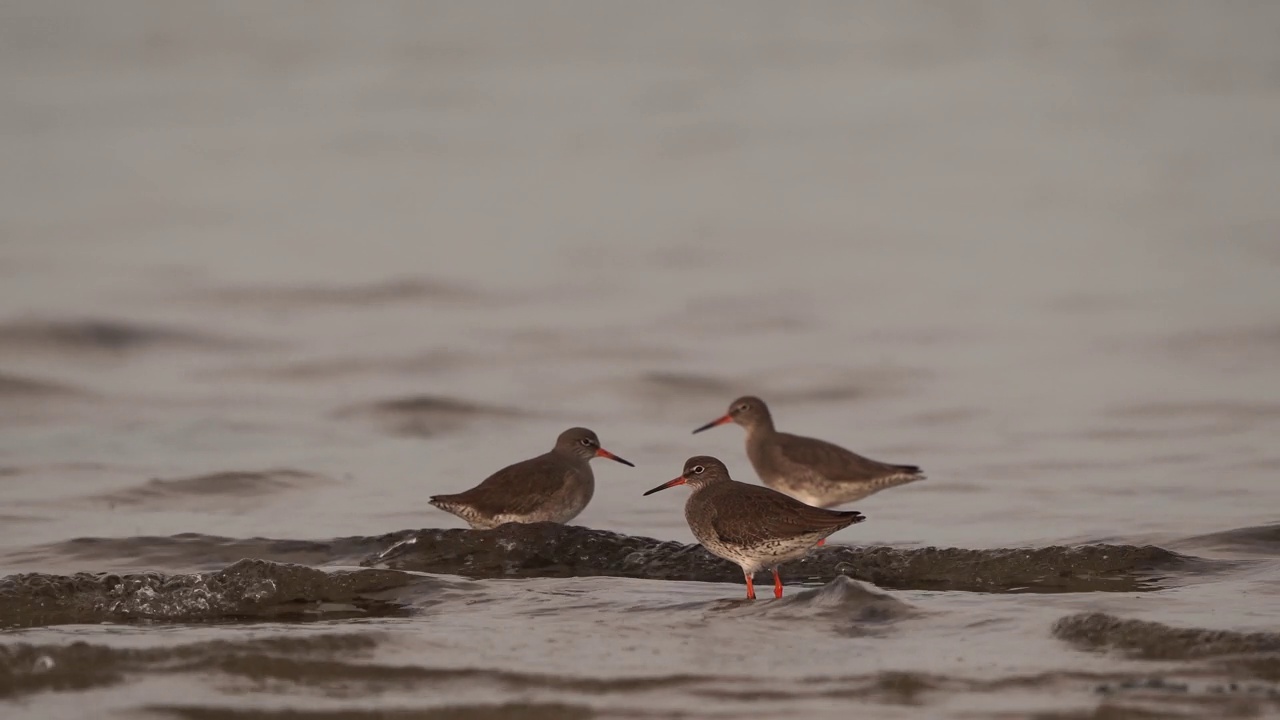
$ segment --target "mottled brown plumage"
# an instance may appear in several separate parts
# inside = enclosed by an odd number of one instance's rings
[[[746,451],[753,467],[764,484],[810,505],[829,508],[858,500],[881,490],[926,478],[918,466],[884,463],[864,457],[826,441],[776,431],[768,408],[760,398],[745,396],[734,401],[725,415],[697,429],[695,433],[732,421],[746,428]]]
[[[773,573],[776,597],[782,597],[782,585],[777,569],[782,563],[802,557],[814,546],[836,531],[866,519],[861,513],[854,511],[836,511],[810,506],[769,488],[733,481],[723,463],[711,456],[695,456],[688,460],[680,477],[648,491],[645,495],[686,483],[693,491],[686,503],[685,517],[693,534],[707,550],[741,566],[746,581],[748,598],[755,599],[753,576],[758,570],[769,569]]]
[[[594,477],[588,461],[595,457],[604,457],[635,467],[631,463],[601,448],[597,436],[589,429],[577,427],[562,432],[551,452],[506,467],[498,471],[473,488],[457,494],[439,495],[430,498],[430,504],[467,521],[473,529],[490,529],[509,522],[526,523],[547,521],[563,524],[574,518],[587,506],[594,493]]]

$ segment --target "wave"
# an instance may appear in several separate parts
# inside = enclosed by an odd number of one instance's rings
[[[254,708],[207,706],[157,705],[146,707],[148,711],[181,720],[245,720],[249,719],[282,720],[583,720],[600,717],[599,713],[587,706],[556,703],[514,702],[502,704],[456,705],[419,709],[391,709],[369,710],[358,709],[326,710],[270,710]],[[647,714],[645,718],[659,718],[664,716]]]
[[[100,319],[48,320],[26,319],[0,323],[0,348],[10,354],[33,353],[52,353],[64,356],[88,354],[123,354],[145,350],[167,348],[193,348],[223,347],[237,344],[226,338],[190,330],[125,321]]]
[[[258,471],[228,471],[181,478],[155,478],[142,485],[89,497],[88,502],[105,503],[112,507],[120,506],[135,507],[169,507],[193,504],[199,509],[208,509],[210,497],[214,496],[238,502],[253,501],[279,492],[310,488],[319,484],[332,483],[332,479],[306,472],[283,468]]]
[[[474,300],[481,297],[477,292],[440,280],[406,277],[361,284],[326,285],[320,284],[293,286],[281,285],[232,287],[206,291],[198,295],[213,302],[237,306],[250,306],[267,309],[287,309],[310,308],[323,309],[335,307],[348,308],[380,307],[385,305],[422,303],[433,301],[451,301]]]
[[[3,373],[0,373],[0,402],[12,400],[25,401],[52,399],[83,398],[91,397],[91,393],[82,389],[51,381]]]
[[[238,682],[250,687],[296,688],[357,701],[397,691],[428,697],[468,686],[493,694],[494,703],[387,711],[366,717],[443,718],[588,717],[572,705],[509,700],[534,693],[571,693],[595,698],[616,697],[631,706],[656,693],[679,693],[704,700],[831,703],[857,701],[911,706],[924,705],[934,694],[1037,693],[1070,691],[1091,685],[1117,712],[1132,703],[1178,716],[1223,716],[1257,710],[1280,699],[1280,691],[1274,685],[1257,683],[1258,674],[1225,666],[1186,666],[1178,670],[1086,672],[1055,671],[986,678],[898,670],[810,677],[799,683],[788,680],[707,672],[608,677],[513,671],[496,668],[390,664],[376,661],[378,649],[393,636],[386,632],[328,632],[194,642],[160,647],[115,647],[93,643],[49,644],[15,643],[0,645],[0,698],[14,698],[52,690],[83,689],[121,684],[138,675],[217,677],[222,686]],[[162,708],[188,718],[270,717],[261,707],[169,704]],[[364,718],[358,709],[308,709],[294,706],[288,718]]]
[[[1159,589],[1172,571],[1207,571],[1230,563],[1186,556],[1156,546],[1088,545],[1084,546],[978,550],[953,548],[917,548],[828,546],[780,569],[784,583],[826,582],[843,575],[891,589],[942,590],[982,592],[1129,592]],[[572,526],[541,524],[508,524],[490,531],[428,529],[409,533],[393,546],[361,563],[366,566],[461,575],[474,578],[606,576],[714,582],[741,582],[739,567],[708,552],[703,547]]]
[[[9,555],[8,559],[27,565],[37,564],[53,558],[112,563],[112,567],[150,567],[186,570],[217,568],[244,558],[253,558],[283,563],[298,563],[306,565],[356,565],[409,536],[410,530],[381,536],[336,538],[329,540],[288,540],[264,538],[234,538],[193,533],[186,533],[170,536],[142,536],[118,538],[78,538],[62,542],[32,547]]]
[[[132,562],[181,568],[205,567],[249,557],[276,562],[300,562],[312,565],[355,564],[363,567],[461,576],[474,579],[602,576],[662,580],[742,583],[739,567],[694,545],[573,526],[539,523],[505,525],[492,530],[448,529],[407,530],[374,537],[350,537],[321,540],[241,539],[195,534],[139,538],[84,538],[31,548],[9,557],[27,563],[55,557],[110,561],[128,557]],[[1129,592],[1154,590],[1177,584],[1181,576],[1236,568],[1241,561],[1204,559],[1153,546],[1097,544],[1032,548],[987,549],[826,546],[780,569],[786,584],[825,582],[845,576],[888,589],[1016,593],[1049,592]]]
[[[1103,613],[1084,613],[1063,618],[1055,623],[1052,631],[1056,637],[1081,647],[1092,649],[1116,649],[1124,651],[1139,659],[1156,660],[1181,660],[1253,653],[1280,653],[1280,633],[1259,632],[1245,633],[1226,631],[1176,628],[1161,623],[1120,618]],[[1280,658],[1274,659],[1280,667]]]
[[[160,573],[51,575],[34,573],[16,575],[0,580],[0,617],[8,628],[143,620],[169,622],[203,622],[219,620],[270,619],[303,620],[349,616],[364,617],[402,614],[406,607],[386,592],[439,582],[432,579],[392,570],[363,569],[329,572],[304,566],[243,559],[218,572],[169,575]]]
[[[1280,555],[1280,522],[1266,525],[1241,528],[1200,535],[1178,541],[1174,546],[1202,550],[1225,551],[1249,555],[1276,556]]]
[[[338,419],[362,419],[379,427],[386,433],[399,436],[429,437],[454,430],[471,421],[483,418],[506,418],[523,416],[524,412],[511,408],[490,406],[446,397],[429,395],[417,395],[383,400],[341,407],[332,414]]]

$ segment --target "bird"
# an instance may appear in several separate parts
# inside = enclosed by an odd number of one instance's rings
[[[746,449],[749,460],[760,479],[765,485],[815,507],[831,508],[859,500],[879,491],[926,478],[920,467],[913,465],[891,464],[869,459],[826,441],[777,431],[767,405],[757,396],[744,396],[732,401],[726,414],[694,430],[695,434],[729,422],[743,426],[746,430]]]
[[[808,505],[768,487],[733,481],[724,463],[712,456],[695,456],[686,460],[681,476],[644,492],[645,496],[679,485],[689,485],[692,491],[685,505],[685,517],[694,536],[709,552],[739,565],[744,574],[748,599],[755,600],[754,574],[764,569],[772,570],[775,598],[782,598],[783,586],[777,569],[780,564],[803,557],[817,542],[850,525],[864,521],[866,517],[861,512],[831,510]]]
[[[474,529],[485,530],[507,523],[552,522],[564,525],[582,512],[594,494],[594,477],[589,462],[596,457],[607,458],[635,468],[632,463],[602,448],[595,432],[583,427],[573,427],[562,432],[549,452],[502,468],[471,489],[458,493],[431,496],[430,505],[462,518]]]

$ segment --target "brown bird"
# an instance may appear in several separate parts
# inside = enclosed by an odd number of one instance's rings
[[[746,583],[748,599],[755,599],[753,575],[764,568],[772,571],[775,597],[782,598],[783,586],[777,569],[782,563],[803,557],[815,544],[841,529],[866,519],[860,512],[828,510],[807,505],[772,489],[732,480],[726,467],[720,460],[709,456],[696,456],[687,460],[681,476],[643,493],[648,495],[670,487],[688,484],[693,491],[685,505],[685,516],[692,533],[709,552],[738,564],[742,568]]]
[[[560,433],[553,449],[545,454],[508,466],[498,471],[473,488],[457,494],[437,495],[430,498],[430,504],[467,521],[473,529],[490,529],[506,523],[530,523],[546,521],[563,524],[574,518],[587,506],[594,493],[594,477],[588,461],[601,456],[632,467],[631,463],[602,448],[596,434],[587,428],[575,427]]]
[[[696,429],[697,433],[732,421],[746,428],[746,451],[751,464],[764,484],[812,506],[828,508],[859,500],[879,491],[926,478],[918,466],[889,464],[870,459],[823,440],[779,432],[775,428],[769,409],[759,397],[743,396],[734,401],[725,415]]]

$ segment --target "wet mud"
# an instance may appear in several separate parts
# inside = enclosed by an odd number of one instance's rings
[[[404,611],[401,604],[388,599],[388,591],[430,583],[426,579],[395,571],[367,569],[327,572],[307,567],[259,560],[241,560],[218,572],[169,575],[160,573],[51,575],[36,573],[15,575],[0,580],[0,617],[7,628],[109,622],[163,621],[168,622],[202,622],[222,620],[307,619],[396,615]]]
[[[493,530],[432,529],[318,541],[226,538],[194,534],[165,537],[105,539],[84,538],[28,551],[28,555],[149,564],[155,567],[208,567],[210,563],[233,563],[217,572],[167,574],[151,572],[133,574],[17,575],[0,580],[0,615],[11,626],[150,619],[204,621],[231,618],[303,617],[317,613],[314,606],[332,604],[357,614],[394,613],[398,607],[387,591],[430,581],[403,571],[462,576],[471,579],[604,576],[666,580],[741,583],[740,569],[697,546],[576,527],[543,523],[509,524]],[[857,605],[864,620],[893,619],[910,610],[899,601],[853,580],[888,589],[944,590],[1001,593],[1127,591],[1152,590],[1164,586],[1167,572],[1203,567],[1212,563],[1154,547],[1094,545],[1090,546],[991,550],[826,546],[781,569],[786,584],[825,583],[812,607]],[[1088,616],[1085,620],[1064,620],[1057,632],[1079,642],[1135,643],[1144,633],[1125,634],[1126,627]],[[364,566],[358,571],[325,572],[306,566],[340,563]],[[1199,637],[1184,641],[1187,646],[1204,644]]]
[[[902,549],[887,547],[826,546],[780,569],[785,583],[824,582],[844,575],[888,589],[946,590],[981,592],[1132,592],[1160,588],[1170,572],[1212,569],[1215,562],[1179,554],[1154,546],[1090,545],[1076,547],[976,550],[953,548]],[[438,529],[416,531],[363,564],[394,569],[453,574],[476,578],[606,576],[709,582],[742,582],[742,573],[736,565],[710,554],[700,546],[578,527],[542,523],[506,525],[489,531]]]
[[[1280,712],[1280,633],[1268,632],[1246,633],[1195,628],[1180,628],[1156,622],[1120,618],[1102,613],[1085,613],[1061,618],[1052,627],[1052,635],[1083,650],[1108,650],[1119,651],[1135,659],[1159,661],[1190,661],[1175,679],[1157,675],[1099,684],[1095,689],[1097,693],[1126,700],[1175,697],[1214,717],[1254,717],[1265,711]]]
[[[1220,717],[1251,717],[1280,708],[1277,665],[1280,660],[1280,634],[1182,629],[1095,613],[1066,616],[1043,631],[1086,650],[1119,649],[1141,659],[1188,661],[1174,672],[1039,673],[992,679],[901,671],[815,677],[803,683],[708,673],[622,677],[588,677],[449,665],[401,665],[376,662],[375,654],[387,632],[343,632],[198,642],[166,647],[121,648],[82,642],[63,644],[19,642],[0,645],[0,698],[117,685],[139,675],[216,676],[224,689],[286,688],[348,699],[406,692],[428,697],[464,686],[499,694],[548,692],[631,698],[630,703],[674,690],[709,699],[793,703],[814,700],[925,707],[939,697],[967,694],[1050,692],[1089,687],[1099,699],[1095,708],[1043,717],[1146,718],[1189,713]],[[251,621],[283,621],[404,615],[424,612],[444,592],[457,589],[449,580],[387,569],[323,570],[263,560],[241,560],[218,572],[189,574],[19,575],[0,580],[0,614],[12,628],[59,624]],[[836,620],[836,634],[864,638],[921,613],[910,603],[863,582],[839,574],[821,587],[794,591],[776,603],[726,599],[698,604],[708,616],[746,622],[773,617],[786,623]],[[616,546],[665,558],[670,575],[704,572],[703,561],[687,546],[556,525],[564,557],[541,574],[591,566],[584,555]],[[592,717],[593,710],[573,705],[508,703],[395,709],[391,717]],[[300,545],[313,556],[383,547],[366,562],[421,559],[426,530],[371,538],[351,538]],[[247,718],[246,712],[233,706],[172,704],[147,708],[174,717]],[[493,531],[439,531],[452,537],[473,535],[471,551],[482,554],[489,539],[502,543],[509,557],[518,539],[502,530],[547,531],[540,526],[506,526]],[[184,546],[202,555],[216,543],[248,551],[254,542],[266,553],[283,553],[289,541],[241,541],[191,535]],[[303,718],[386,717],[355,709],[294,709],[277,716]],[[527,564],[507,569],[523,576],[537,576]],[[1111,547],[1108,555],[1151,560]],[[851,548],[832,548],[815,553],[841,555]],[[1004,572],[1020,573],[1025,566],[1013,561]],[[1106,564],[1108,571],[1122,571],[1122,564]]]
[[[1054,624],[1053,632],[1056,637],[1080,647],[1091,649],[1112,649],[1124,651],[1137,658],[1153,660],[1180,660],[1260,653],[1280,653],[1280,633],[1245,633],[1173,627],[1162,623],[1120,618],[1102,613],[1088,613],[1065,617]]]
[[[81,538],[32,548],[16,553],[13,557],[24,562],[38,562],[52,558],[78,560],[92,563],[139,566],[176,570],[218,568],[245,558],[251,558],[280,563],[295,563],[305,565],[346,564],[355,565],[409,535],[409,531],[384,536],[338,538],[330,540],[288,540],[264,538],[241,539],[195,533],[187,533],[171,536],[152,536],[117,538]]]

